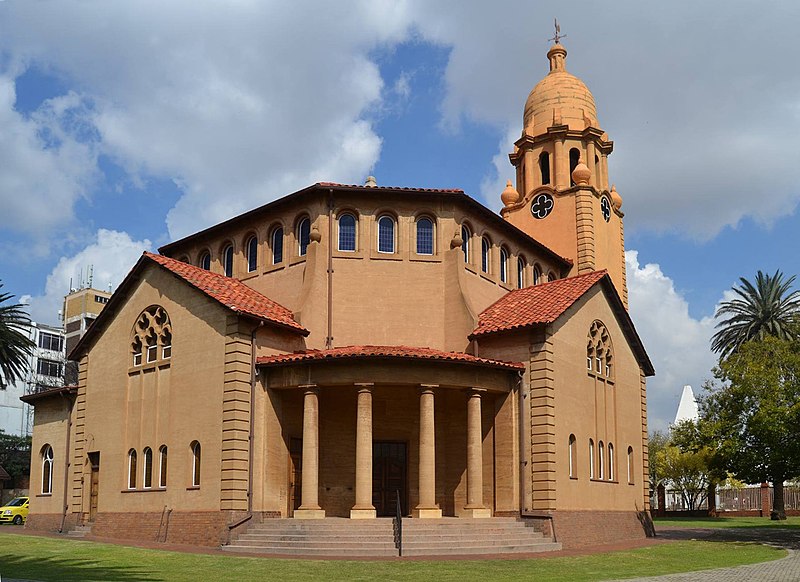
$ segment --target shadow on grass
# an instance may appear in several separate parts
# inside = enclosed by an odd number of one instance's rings
[[[140,582],[162,581],[166,579],[154,576],[144,566],[114,566],[104,565],[96,561],[80,559],[67,559],[59,557],[22,557],[6,554],[0,551],[0,575],[3,579],[18,578],[29,580],[56,581],[62,582],[71,581],[79,581]]]
[[[761,518],[745,517],[710,517],[706,518],[688,517],[670,517],[668,518],[655,518],[653,521],[656,528],[663,527],[711,528],[734,528],[738,529],[747,528],[772,528],[779,529],[800,530],[800,518],[790,518],[789,520],[777,521],[770,520],[768,517]]]

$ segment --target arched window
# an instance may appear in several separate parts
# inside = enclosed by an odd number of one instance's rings
[[[190,446],[192,455],[192,473],[191,477],[192,486],[199,487],[200,485],[201,452],[201,444],[197,441],[193,441]]]
[[[548,273],[547,280],[549,282],[551,282],[557,280],[557,277],[553,271],[549,271]]]
[[[416,253],[422,255],[434,255],[434,228],[433,221],[425,216],[417,220],[416,225]]]
[[[159,487],[166,488],[167,484],[167,456],[168,450],[166,445],[162,445],[159,449]]]
[[[310,242],[310,219],[306,216],[298,223],[297,230],[298,250],[299,256],[305,256],[307,253],[307,249]]]
[[[578,164],[580,160],[580,151],[576,148],[572,148],[569,152],[570,168],[569,173],[570,171],[570,183],[572,187],[576,184],[572,178],[572,173]]]
[[[490,248],[491,246],[489,240],[483,236],[481,243],[481,270],[485,273],[489,273],[490,255]]]
[[[189,264],[190,262],[190,260],[188,256],[186,255],[182,255],[178,260],[181,262]]]
[[[385,215],[378,218],[378,251],[382,253],[395,253],[395,221],[391,216]]]
[[[272,233],[270,238],[272,255],[272,265],[280,264],[283,260],[283,246],[284,232],[282,227],[278,226],[272,230]]]
[[[630,445],[627,450],[627,479],[629,484],[634,484],[633,473],[633,449]]]
[[[211,256],[208,251],[204,251],[201,255],[198,263],[200,268],[207,270],[210,270],[211,262]]]
[[[248,272],[253,272],[257,270],[258,266],[258,240],[256,236],[252,236],[248,240],[246,248],[247,248],[248,267]]]
[[[614,449],[613,444],[609,442],[607,447],[608,451],[608,481],[614,481],[615,477],[614,472]]]
[[[550,184],[550,157],[548,152],[542,152],[539,157],[539,165],[541,177],[541,184],[544,185]]]
[[[167,311],[158,305],[149,307],[140,314],[133,326],[131,344],[131,350],[133,366],[142,366],[143,351],[146,351],[146,363],[151,363],[161,360],[167,360],[171,358],[172,341],[171,324]]]
[[[602,441],[599,441],[598,446],[598,456],[599,466],[598,464],[599,472],[598,476],[601,481],[604,477],[604,445]]]
[[[535,264],[533,270],[533,284],[536,285],[542,282],[542,271],[541,267],[537,264]]]
[[[607,329],[602,322],[596,320],[591,324],[587,339],[587,369],[594,374],[613,380],[614,365],[613,346]]]
[[[462,251],[465,263],[469,264],[470,241],[472,234],[470,230],[466,225],[462,225],[461,229],[462,245]]]
[[[227,245],[222,252],[222,260],[223,268],[225,276],[229,277],[233,277],[234,250],[232,245]]]
[[[576,438],[574,434],[569,435],[569,476],[572,478],[577,478],[576,461]]]
[[[517,263],[517,288],[522,289],[525,285],[525,270],[526,264],[524,258],[519,257]]]
[[[42,456],[42,473],[41,494],[52,494],[53,472],[53,464],[54,456],[52,447],[47,443],[42,449],[41,458]]]
[[[134,449],[130,449],[128,455],[128,489],[136,489],[136,483],[137,479],[136,475],[137,469],[137,454]]]
[[[504,248],[500,248],[500,276],[501,282],[506,283],[508,282],[508,251]]]
[[[356,218],[351,214],[347,213],[340,216],[338,220],[338,251],[356,251]]]
[[[151,447],[145,447],[143,451],[143,458],[144,462],[143,473],[143,487],[148,489],[152,487],[153,463],[153,455]]]
[[[594,443],[592,439],[589,439],[589,468],[590,478],[594,480],[595,474],[595,468],[594,447]]]

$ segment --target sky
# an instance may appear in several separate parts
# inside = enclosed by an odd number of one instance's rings
[[[318,181],[361,184],[372,173],[380,185],[459,188],[497,211],[505,181],[514,177],[507,155],[521,130],[523,105],[530,90],[548,72],[546,54],[557,16],[568,52],[567,69],[587,83],[596,100],[600,124],[615,144],[608,171],[624,202],[630,311],[658,374],[647,383],[650,429],[665,429],[674,416],[684,383],[700,392],[716,360],[709,348],[716,308],[742,276],[752,280],[758,270],[800,274],[797,170],[800,165],[800,44],[795,39],[800,3],[767,0],[645,3],[640,1],[444,1],[282,2],[263,0],[198,1],[0,0],[0,275],[5,290],[28,302],[34,320],[57,324],[61,298],[92,266],[94,287],[117,286],[141,253]]]

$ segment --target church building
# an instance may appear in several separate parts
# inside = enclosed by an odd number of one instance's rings
[[[35,409],[29,528],[64,532],[83,527],[96,536],[225,546],[270,519],[312,526],[345,518],[366,526],[399,513],[412,524],[517,520],[570,548],[644,536],[649,507],[645,378],[655,373],[627,310],[622,198],[609,181],[607,159],[614,145],[600,125],[593,96],[583,82],[565,70],[567,51],[557,40],[547,53],[550,71],[531,91],[524,106],[523,129],[509,156],[512,168],[499,215],[458,189],[399,188],[380,185],[371,177],[364,186],[320,182],[160,248],[158,254],[144,253],[69,355],[79,363],[78,384],[24,397]]]

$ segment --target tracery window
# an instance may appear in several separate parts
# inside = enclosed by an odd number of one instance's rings
[[[171,324],[167,313],[161,306],[151,306],[142,312],[137,319],[132,332],[131,349],[133,366],[143,365],[143,353],[147,363],[152,363],[161,360],[167,360],[171,358],[172,342]]]
[[[338,251],[356,251],[356,217],[349,213],[341,215],[338,220]]]
[[[42,450],[42,479],[41,494],[52,494],[53,467],[53,460],[54,456],[52,447],[47,443]]]
[[[613,348],[609,334],[607,329],[602,322],[596,320],[591,324],[587,340],[587,370],[593,374],[613,380],[614,365],[613,356]]]
[[[422,255],[434,255],[434,228],[433,221],[425,216],[417,220],[416,225],[416,253]]]

